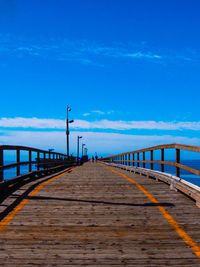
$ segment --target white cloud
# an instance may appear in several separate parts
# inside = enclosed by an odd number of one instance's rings
[[[103,57],[116,58],[123,58],[146,59],[150,59],[157,60],[163,58],[161,55],[158,55],[151,51],[151,49],[147,49],[143,52],[139,51],[142,49],[144,50],[144,46],[135,47],[135,45],[117,43],[119,44],[112,44],[109,46],[102,44],[94,42],[90,42],[83,40],[52,39],[40,40],[34,40],[12,35],[8,35],[0,34],[0,53],[4,53],[8,54],[12,56],[22,57],[26,55],[33,56],[39,56],[44,59],[51,59],[65,61],[73,61],[81,63],[87,65],[93,65],[99,67],[103,67],[104,65],[97,62],[97,60]]]
[[[151,47],[148,47],[146,43],[118,43],[114,42],[108,45],[95,42],[96,41],[91,42],[84,40],[71,40],[58,38],[42,39],[29,39],[22,36],[17,36],[9,34],[0,34],[0,53],[21,58],[28,55],[28,56],[39,57],[45,60],[74,61],[86,65],[90,65],[98,67],[105,67],[102,63],[103,58],[123,59],[142,60],[150,60],[156,63],[162,60],[179,61],[184,61],[188,62],[193,61],[199,61],[199,54],[195,51],[186,49],[183,51],[171,51],[157,52],[158,50]]]
[[[123,48],[119,46],[112,47],[108,47],[100,46],[94,45],[96,46],[87,46],[86,49],[83,49],[82,47],[82,51],[91,53],[92,54],[100,55],[117,58],[129,57],[131,58],[140,59],[144,58],[149,59],[162,59],[162,56],[160,55],[155,54],[150,51],[144,52],[138,51],[138,47],[133,53],[133,48],[129,47],[130,48]]]
[[[75,132],[70,132],[70,153],[76,154],[76,149],[77,135],[83,136],[82,143],[83,141],[86,145],[90,154],[94,154],[96,152],[100,155],[106,155],[129,151],[161,144],[174,143],[182,143],[194,145],[200,145],[200,138],[191,138],[179,136],[163,135],[132,135],[112,133],[88,132],[80,131]],[[0,131],[4,134],[0,138],[0,144],[17,145],[21,145],[39,148],[44,149],[54,148],[57,152],[61,152],[65,153],[66,149],[66,137],[65,132],[56,131],[50,132],[36,131]]]
[[[108,111],[107,114],[111,114],[114,113],[114,110],[110,110],[112,111]]]
[[[104,115],[108,114],[109,115],[115,112],[113,110],[109,111],[94,110],[87,113],[84,113],[83,116],[88,116],[93,114]]]
[[[92,112],[92,113],[96,113],[100,115],[104,115],[106,113],[104,112],[99,110],[95,110],[93,111]]]
[[[1,118],[0,121],[0,127],[6,127],[11,128],[9,127],[16,128],[31,128],[44,129],[48,128],[59,129],[64,129],[65,127],[65,122],[64,120],[54,119],[39,119],[34,117],[32,118],[28,118],[18,117],[16,118]]]
[[[178,122],[172,121],[173,122],[155,121],[113,121],[105,119],[106,120],[99,120],[93,121],[81,120],[77,119],[74,123],[70,125],[70,128],[75,129],[102,129],[125,130],[137,129],[160,130],[200,130],[200,121],[192,122],[187,121],[182,123],[182,121]],[[19,117],[15,118],[0,118],[0,128],[24,128],[45,129],[65,129],[66,125],[65,120],[55,119],[48,119],[30,118],[25,118]],[[103,115],[104,112],[96,110],[95,113]],[[90,113],[85,113],[84,116],[90,115]]]
[[[138,52],[134,53],[131,53],[122,55],[124,56],[137,59],[147,58],[148,59],[162,59],[162,56],[155,54],[149,53],[145,53]]]

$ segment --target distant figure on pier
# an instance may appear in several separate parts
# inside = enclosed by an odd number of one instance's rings
[[[92,156],[92,162],[94,162],[94,156]]]
[[[98,158],[97,154],[95,157],[95,162],[97,162]]]

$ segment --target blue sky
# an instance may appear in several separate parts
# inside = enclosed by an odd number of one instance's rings
[[[0,144],[20,144],[46,148],[54,147],[58,151],[65,152],[65,127],[66,105],[68,104],[73,108],[70,117],[76,121],[71,128],[71,154],[76,152],[76,138],[78,134],[82,135],[90,153],[98,152],[103,155],[132,150],[158,144],[175,142],[200,145],[199,99],[200,95],[200,19],[199,14],[200,4],[198,0],[185,1],[181,0],[166,1],[146,0],[44,0],[0,0],[0,86],[1,90],[0,123]]]

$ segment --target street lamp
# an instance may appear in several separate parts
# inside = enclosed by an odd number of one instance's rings
[[[82,158],[83,156],[83,148],[85,145],[86,144],[82,144]]]
[[[81,137],[83,136],[77,136],[77,162],[79,159],[79,139],[83,138]]]
[[[75,121],[73,120],[69,120],[68,117],[68,112],[72,111],[71,110],[71,109],[67,104],[67,114],[66,125],[66,129],[67,143],[67,158],[69,158],[69,123],[73,123]]]

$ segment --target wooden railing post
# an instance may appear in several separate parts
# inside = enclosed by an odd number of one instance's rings
[[[0,170],[0,181],[3,181],[3,149],[1,149],[0,152],[0,167],[1,165]]]
[[[33,151],[29,150],[29,172],[33,171],[32,170],[32,163],[31,165],[32,159],[32,152]]]
[[[125,165],[128,165],[127,158],[127,153],[125,156]]]
[[[145,152],[143,152],[143,161],[145,161]],[[145,162],[143,162],[143,168],[145,168]]]
[[[151,150],[150,153],[150,160],[153,161],[153,150]],[[153,170],[153,163],[151,163],[151,164],[150,167],[151,165],[151,170]]]
[[[18,148],[16,151],[16,162],[19,163],[20,163],[20,151]],[[20,165],[17,165],[17,169],[16,174],[18,177],[20,174]]]
[[[40,156],[40,152],[37,152],[37,170],[39,170],[39,166]]]
[[[176,149],[176,163],[180,163],[180,149]],[[176,176],[179,177],[180,177],[180,168],[176,166]]]
[[[179,177],[181,176],[181,170],[184,170],[193,174],[200,176],[200,170],[181,164],[180,156],[181,150],[194,152],[199,153],[200,153],[200,146],[194,146],[179,144],[163,144],[165,145],[160,145],[134,151],[122,153],[115,155],[111,156],[121,164],[126,164],[127,162],[127,165],[140,167],[142,162],[143,162],[143,167],[147,167],[146,163],[150,163],[150,167],[148,164],[151,170],[157,169],[156,167],[155,169],[155,164],[161,165],[159,169],[160,169],[160,171],[164,172],[168,171],[170,174],[170,169],[166,167],[165,169],[165,165],[173,166],[176,167],[176,176]],[[176,149],[176,160],[170,161],[165,159],[165,149]],[[157,158],[155,155],[154,151],[158,151],[159,153],[161,150],[161,159]],[[109,157],[105,157],[101,159],[104,160],[108,161]],[[147,152],[151,154],[149,155],[148,153],[148,158],[150,156],[150,160],[147,160]],[[139,156],[143,154],[143,159],[142,161],[142,156]],[[132,161],[132,164],[129,163],[129,159],[131,163]]]
[[[45,168],[45,164],[41,164],[46,160],[44,159],[48,159],[48,154],[50,159],[55,160],[56,154],[56,152],[42,150],[34,148],[22,146],[6,145],[0,145],[0,182],[4,181],[5,175],[5,170],[6,170],[10,168],[14,168],[15,173],[13,176],[20,179],[24,179],[31,173],[38,175],[41,173],[35,172],[35,166],[37,170],[38,171],[42,168]],[[15,159],[17,159],[13,162],[9,163],[4,163],[4,151],[8,151],[6,150],[13,150]],[[26,165],[27,170],[26,171],[22,170],[21,165]],[[27,159],[23,160],[23,151],[27,152],[26,153],[26,158]],[[58,152],[58,156],[60,157],[62,156],[63,161],[66,156],[63,154],[59,154]],[[53,172],[58,170],[52,168]],[[33,173],[33,168],[34,168],[34,172]],[[34,167],[32,165],[34,164]]]
[[[161,161],[164,161],[164,149],[162,147],[161,152]],[[164,172],[164,164],[161,164],[161,172]]]

